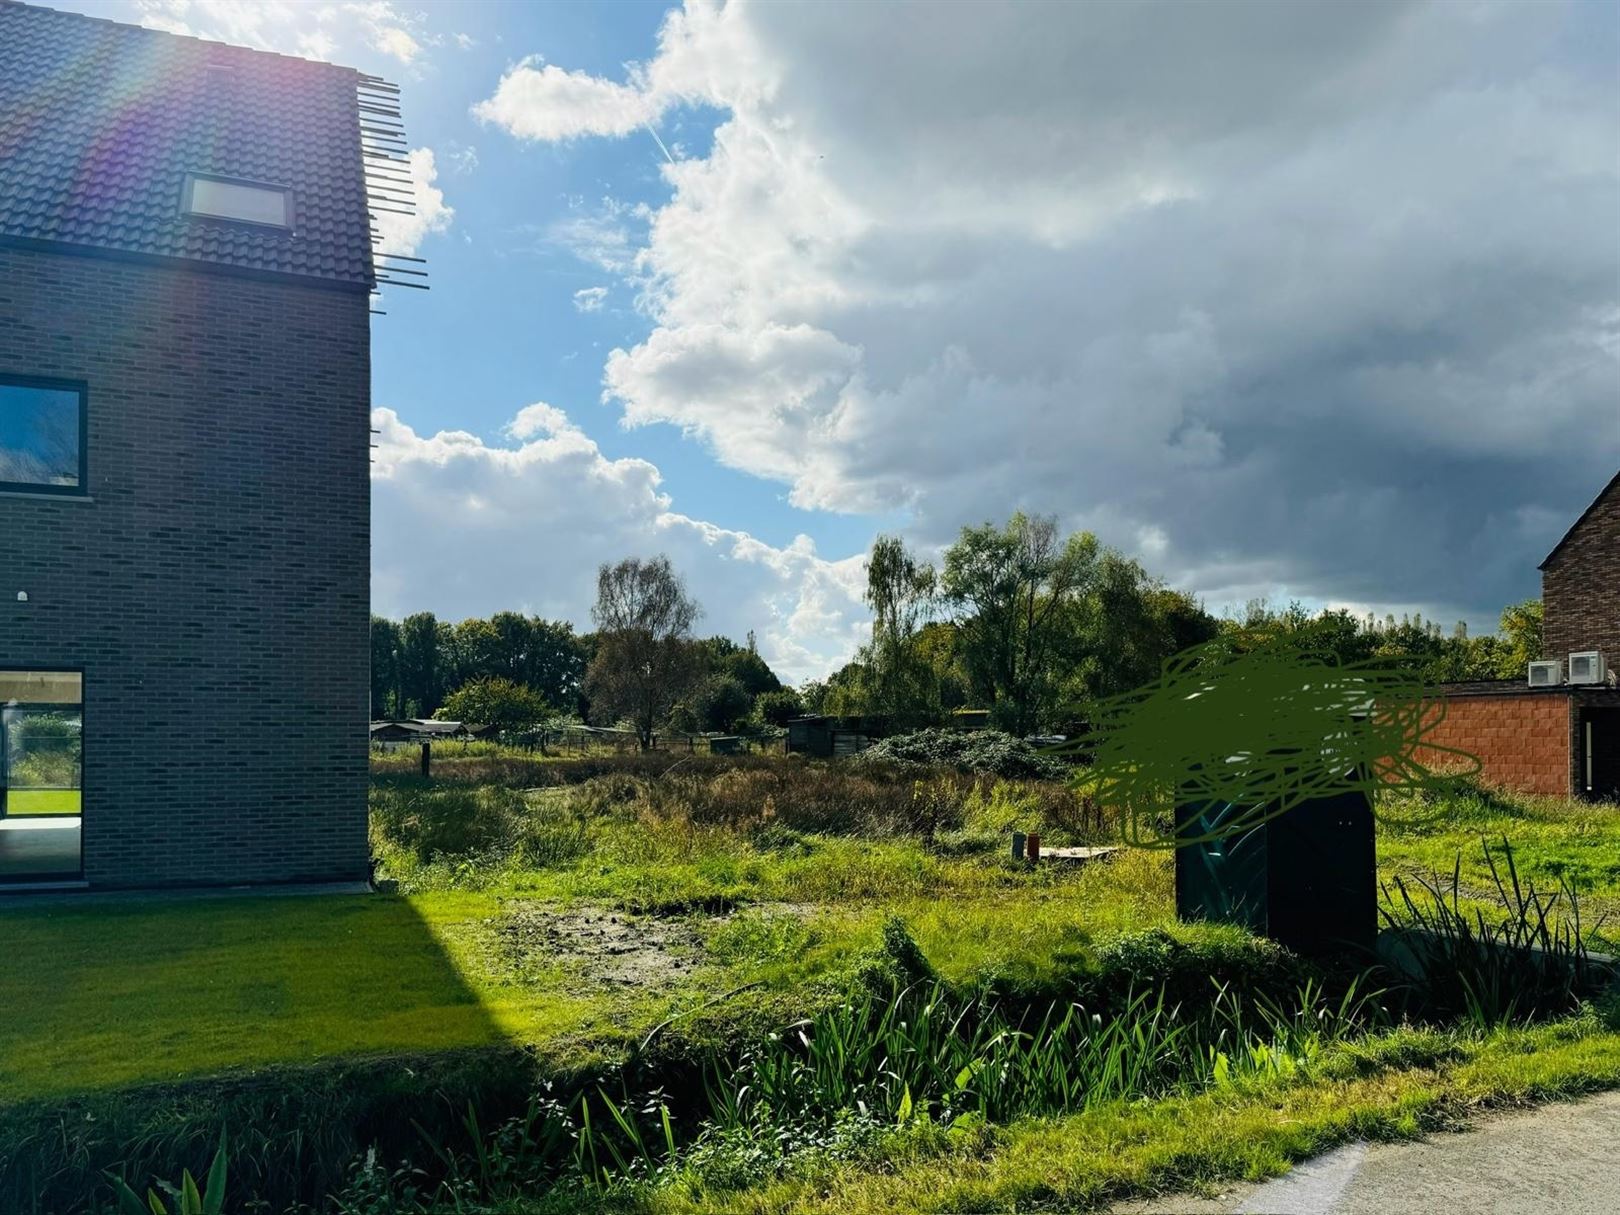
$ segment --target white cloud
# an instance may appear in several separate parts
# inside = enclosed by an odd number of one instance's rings
[[[447,231],[454,218],[454,209],[445,203],[442,191],[435,185],[437,174],[434,152],[429,148],[419,148],[409,151],[407,171],[411,180],[415,214],[410,215],[378,210],[375,226],[378,230],[378,249],[383,252],[414,256],[427,236]]]
[[[458,32],[453,34],[453,38],[458,47],[463,50],[469,50],[477,45],[477,41],[471,36],[465,33]]]
[[[608,288],[603,286],[595,286],[574,291],[573,300],[575,309],[582,313],[597,312],[602,309],[604,300],[608,293]]]
[[[528,59],[504,76],[493,96],[473,106],[473,113],[483,121],[494,123],[521,137],[543,140],[564,140],[587,134],[621,135],[640,128],[658,116],[661,108],[638,88],[616,84],[578,72],[570,72]]]
[[[373,31],[372,44],[374,48],[406,64],[413,62],[421,52],[421,46],[407,31],[399,27],[379,27]]]
[[[426,36],[420,17],[401,12],[386,0],[353,0],[347,3],[306,3],[295,0],[259,0],[255,4],[237,0],[134,0],[135,17],[142,25],[175,33],[325,61],[365,46],[409,66],[421,57]]]
[[[582,216],[567,235],[600,266],[632,280],[655,326],[643,342],[608,357],[603,384],[631,425],[671,424],[702,438],[725,464],[782,482],[807,509],[908,512],[914,539],[937,544],[964,523],[1023,509],[1058,511],[1069,526],[1092,526],[1214,602],[1287,588],[1303,596],[1490,616],[1502,601],[1534,590],[1534,564],[1561,529],[1524,533],[1521,518],[1568,519],[1611,474],[1620,442],[1620,253],[1613,239],[1620,104],[1596,11],[1575,5],[1477,6],[1410,0],[1374,5],[1065,5],[1007,9],[691,1],[665,21],[656,56],[611,81],[528,60],[506,75],[479,115],[526,140],[626,135],[680,105],[714,106],[724,115],[707,155],[662,167],[673,197],[641,227]]]
[[[638,241],[650,214],[644,206],[624,204],[605,197],[598,206],[589,209],[582,199],[571,200],[569,215],[548,225],[539,235],[541,244],[563,248],[580,260],[602,270],[626,276],[633,272],[639,249]]]
[[[861,560],[826,561],[802,535],[786,548],[774,548],[747,534],[677,514],[653,465],[638,459],[609,460],[558,408],[539,401],[520,410],[505,430],[511,445],[492,445],[464,431],[419,435],[388,408],[374,410],[373,425],[380,431],[373,470],[373,607],[392,616],[425,609],[451,620],[512,608],[587,625],[597,564],[626,556],[665,553],[684,575],[706,610],[699,631],[740,637],[754,628],[763,656],[780,674],[795,681],[826,671],[864,638],[866,614],[860,603]]]

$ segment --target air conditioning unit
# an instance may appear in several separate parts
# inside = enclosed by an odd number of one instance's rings
[[[1532,687],[1556,687],[1563,683],[1563,663],[1559,660],[1548,660],[1546,661],[1531,661],[1528,665],[1528,684]]]
[[[1607,670],[1601,653],[1596,651],[1573,652],[1568,655],[1568,682],[1572,684],[1602,684],[1607,682]]]

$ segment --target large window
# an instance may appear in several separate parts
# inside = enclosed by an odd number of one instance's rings
[[[288,229],[292,226],[291,192],[282,187],[199,174],[188,174],[181,208],[189,215]]]
[[[80,853],[83,782],[83,678],[79,672],[0,669],[0,881],[77,878],[81,868]]]
[[[54,380],[0,375],[0,490],[22,490],[30,492],[81,494],[85,492],[86,394],[83,384]]]

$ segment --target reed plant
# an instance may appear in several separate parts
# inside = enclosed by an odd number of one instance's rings
[[[1481,841],[1493,889],[1470,897],[1463,887],[1460,852],[1449,877],[1395,877],[1384,889],[1380,914],[1388,927],[1392,968],[1401,973],[1400,988],[1412,1010],[1435,1020],[1461,1019],[1477,1028],[1568,1013],[1616,977],[1613,961],[1593,957],[1588,943],[1603,921],[1583,925],[1578,890],[1560,875],[1555,891],[1539,890],[1533,881],[1521,880],[1512,845],[1504,838],[1497,849]]]

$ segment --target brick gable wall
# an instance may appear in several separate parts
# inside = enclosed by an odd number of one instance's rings
[[[84,380],[89,388],[88,500],[0,494],[0,666],[84,668],[84,876],[103,887],[359,879],[366,875],[369,564],[369,323],[365,293],[0,247],[0,372]]]
[[[1544,610],[1544,657],[1564,658],[1572,651],[1599,649],[1611,668],[1620,668],[1620,480],[1612,482],[1542,569],[1542,595]]]

